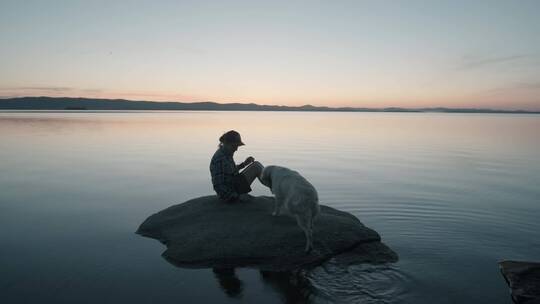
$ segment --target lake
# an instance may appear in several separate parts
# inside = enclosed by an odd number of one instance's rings
[[[504,259],[540,261],[540,115],[428,113],[249,112],[101,111],[0,111],[0,258],[2,303],[510,303],[509,289],[499,271],[497,262]],[[384,242],[400,255],[399,262],[388,265],[341,268],[329,263],[310,272],[303,283],[293,282],[287,277],[268,277],[252,269],[237,269],[236,277],[224,279],[209,269],[183,269],[171,265],[159,255],[166,249],[160,242],[133,233],[145,218],[162,209],[198,196],[213,194],[208,163],[217,147],[219,135],[231,129],[239,131],[245,144],[233,155],[238,164],[250,155],[265,165],[281,165],[299,171],[317,188],[321,203],[353,214],[369,227],[379,232]],[[252,195],[271,195],[270,191],[255,180]]]

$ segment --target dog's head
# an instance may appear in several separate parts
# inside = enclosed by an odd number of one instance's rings
[[[262,184],[270,188],[272,188],[272,175],[273,167],[275,166],[265,166],[261,172],[259,176],[259,179]]]

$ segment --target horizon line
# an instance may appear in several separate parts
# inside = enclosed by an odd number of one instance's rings
[[[397,111],[402,110],[402,112],[411,112],[415,111],[419,112],[434,111],[461,111],[482,112],[507,113],[523,113],[540,114],[540,109],[529,110],[519,109],[481,108],[483,107],[453,107],[443,106],[411,107],[389,106],[382,107],[328,106],[327,105],[317,106],[311,104],[297,105],[290,105],[260,104],[252,102],[244,102],[240,101],[234,102],[218,102],[209,100],[201,101],[189,101],[167,100],[163,101],[120,98],[103,98],[85,97],[79,96],[75,97],[69,96],[49,96],[45,95],[33,96],[0,96],[0,100],[10,100],[36,98],[57,99],[75,99],[92,101],[93,100],[107,101],[140,102],[162,104],[194,105],[199,104],[209,103],[221,106],[233,105],[242,106],[269,107],[297,109],[293,111],[339,111],[343,112],[364,111],[391,111],[393,109]],[[240,109],[240,111],[270,111],[261,109],[252,110]],[[312,110],[307,110],[303,108],[309,108]],[[0,103],[0,110],[2,108]]]

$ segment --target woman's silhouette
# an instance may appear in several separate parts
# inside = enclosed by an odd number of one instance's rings
[[[237,165],[234,161],[233,155],[237,150],[239,146],[245,145],[242,141],[239,133],[233,130],[230,130],[222,135],[219,139],[220,143],[210,162],[210,168],[212,184],[215,191],[220,199],[225,202],[232,202],[242,198],[242,194],[248,193],[252,190],[250,186],[254,179],[258,178],[264,167],[260,162],[254,160],[252,156],[247,157],[245,161]]]

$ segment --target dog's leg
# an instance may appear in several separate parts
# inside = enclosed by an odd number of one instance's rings
[[[308,225],[308,230],[309,242],[310,250],[313,249],[313,233],[314,219],[314,215],[310,213]]]
[[[309,226],[307,229],[306,237],[307,241],[305,252],[310,252],[313,248],[312,230]]]
[[[274,211],[273,211],[272,215],[275,216],[279,215],[283,204],[282,199],[275,197]]]
[[[309,220],[307,216],[306,215],[310,216],[310,214],[306,214],[298,215],[297,213],[296,217],[297,223],[300,228],[301,228],[305,235],[306,241],[305,251],[306,253],[310,252],[312,247],[311,240],[311,234],[309,230]]]

